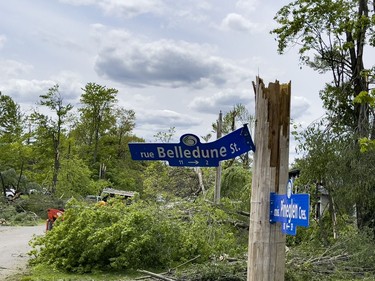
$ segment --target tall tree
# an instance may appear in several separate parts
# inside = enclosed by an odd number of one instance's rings
[[[248,124],[250,132],[254,127],[254,116],[252,116],[243,104],[236,104],[233,109],[228,112],[224,114],[222,125],[222,135],[228,134],[244,124]],[[248,152],[238,157],[242,163],[244,168],[249,168],[251,161],[250,157]],[[233,160],[226,161],[227,166],[231,166],[235,161],[235,159],[231,159]],[[212,123],[213,132],[217,132],[217,123]]]
[[[365,66],[367,50],[375,46],[374,20],[375,8],[373,1],[365,0],[296,0],[280,9],[274,19],[280,26],[272,31],[278,42],[278,50],[281,54],[291,46],[299,46],[299,51],[301,62],[322,73],[330,73],[332,77],[332,82],[327,84],[320,94],[327,112],[329,122],[327,126],[330,136],[338,141],[340,145],[335,153],[350,171],[342,169],[340,175],[336,174],[336,184],[346,177],[345,172],[351,174],[351,179],[356,178],[356,181],[351,181],[350,191],[354,191],[351,196],[357,208],[358,226],[362,227],[369,224],[373,226],[375,206],[373,199],[369,204],[364,198],[373,198],[374,185],[371,178],[363,168],[374,158],[375,154],[361,155],[359,151],[358,139],[368,138],[372,140],[375,136],[375,120],[372,106],[373,94],[370,90],[374,75],[374,65]],[[358,179],[358,171],[364,172],[363,176]],[[313,153],[308,156],[313,159]],[[341,139],[345,136],[345,142]],[[348,143],[348,139],[353,141]]]
[[[142,175],[145,168],[143,164],[138,161],[132,161],[128,145],[129,142],[143,142],[145,141],[133,135],[132,131],[135,125],[135,112],[121,107],[118,107],[113,110],[115,122],[107,133],[100,138],[100,163],[99,178],[106,179],[110,181],[117,189],[124,190],[134,190],[138,191],[142,190]]]
[[[124,151],[123,146],[124,139],[126,135],[131,133],[135,126],[135,112],[132,110],[128,110],[124,108],[120,107],[115,110],[116,125],[115,123],[115,134],[118,138],[118,156],[120,157],[123,152]]]
[[[244,124],[248,124],[251,129],[253,126],[254,117],[252,116],[243,104],[236,104],[230,111],[224,114],[222,128],[222,132],[224,135],[229,133],[235,130],[240,126]],[[218,131],[217,130],[217,125],[216,123],[212,123],[212,127],[214,132]]]
[[[1,157],[0,166],[3,173],[8,169],[13,171],[20,170],[20,175],[16,178],[18,178],[17,184],[13,186],[18,191],[23,172],[25,152],[26,152],[25,147],[22,143],[23,141],[22,137],[23,127],[23,116],[20,110],[20,107],[10,96],[4,95],[0,91],[0,153]],[[5,187],[3,183],[3,191],[5,196]],[[1,179],[3,181],[2,176]]]
[[[0,137],[2,140],[2,142],[10,142],[14,141],[19,138],[22,132],[22,116],[20,110],[20,106],[15,102],[14,102],[12,98],[8,96],[3,94],[0,91]]]
[[[157,132],[154,136],[156,142],[157,141],[163,143],[169,143],[173,137],[176,132],[176,131],[175,127],[170,127],[167,132],[163,131],[161,131]]]
[[[98,159],[99,142],[102,135],[114,124],[115,120],[112,108],[117,100],[116,97],[118,90],[113,88],[107,88],[104,86],[99,85],[95,83],[88,83],[83,90],[84,92],[81,97],[82,108],[79,109],[81,116],[81,121],[85,126],[87,130],[87,143],[91,148],[93,145],[93,157],[92,161],[94,165]]]
[[[52,183],[51,192],[55,193],[58,177],[60,166],[60,154],[61,140],[63,133],[65,124],[69,113],[73,107],[71,104],[64,105],[62,96],[59,90],[59,86],[60,85],[56,84],[48,90],[46,94],[40,96],[41,100],[39,102],[40,105],[45,106],[52,111],[53,116],[48,116],[44,114],[35,111],[32,115],[32,119],[38,124],[38,128],[39,138],[44,138],[44,137],[52,142],[53,154],[53,168]]]
[[[369,102],[353,103],[354,99],[361,93],[369,91],[370,77],[374,75],[372,65],[365,67],[365,48],[366,44],[372,47],[375,45],[374,23],[373,19],[375,6],[371,0],[324,0],[320,1],[310,0],[297,0],[283,7],[276,15],[275,20],[280,26],[271,32],[276,35],[278,43],[278,51],[282,54],[289,46],[299,46],[299,52],[302,63],[306,64],[321,73],[330,72],[334,80],[320,93],[333,125],[348,126],[360,137],[366,137],[374,135],[375,126],[373,113],[369,109]]]

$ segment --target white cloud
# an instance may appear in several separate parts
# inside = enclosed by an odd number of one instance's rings
[[[254,102],[254,95],[251,91],[253,90],[249,88],[249,90],[232,90],[222,91],[215,94],[214,95],[202,96],[193,99],[189,105],[189,108],[196,111],[205,113],[209,112],[213,114],[217,114],[220,110],[224,112],[228,112],[237,104],[242,104],[247,106]],[[249,106],[249,108],[253,108],[253,106]]]
[[[238,2],[237,0],[236,7],[237,9],[242,12],[253,12],[257,7],[259,3],[259,0],[239,0]]]
[[[79,6],[82,5],[93,5],[97,3],[99,1],[95,0],[59,0],[59,2],[68,4],[73,5]]]
[[[213,5],[211,1],[195,0],[191,0],[188,6],[185,2],[173,1],[165,4],[165,8],[163,16],[168,18],[169,27],[174,27],[180,25],[186,25],[186,22],[196,23],[200,25],[205,24],[209,21],[209,17],[210,13],[213,9]]]
[[[60,2],[72,5],[78,5],[76,6],[85,5],[95,5],[101,8],[106,14],[111,15],[128,18],[136,16],[141,14],[152,13],[159,14],[163,6],[163,2],[158,0],[60,0]]]
[[[4,46],[7,40],[7,37],[5,35],[1,35],[0,33],[0,49]]]
[[[306,115],[307,114],[309,114],[309,110],[311,106],[311,104],[307,98],[299,96],[292,96],[291,105],[291,117],[296,120]]]
[[[79,99],[82,93],[82,89],[86,85],[83,85],[80,75],[72,71],[63,71],[59,73],[58,74],[51,77],[53,81],[57,81],[54,83],[59,85],[59,90],[61,94],[64,99],[64,102],[69,103],[76,105],[79,101]]]
[[[239,14],[234,13],[230,13],[222,20],[221,24],[221,28],[225,29],[226,30],[231,30],[241,32],[250,32],[256,29],[257,28],[257,24],[255,24],[248,20],[246,18]]]
[[[201,125],[201,120],[186,114],[182,114],[175,111],[169,110],[148,110],[143,112],[141,110],[137,116],[137,123],[138,121],[142,124],[151,125],[155,126],[156,124],[160,128],[168,128],[172,127],[187,128],[192,126]]]
[[[103,27],[96,27],[96,32],[102,31],[100,38],[102,46],[98,54],[95,65],[95,70],[100,76],[125,84],[139,87],[143,87],[147,85],[171,87],[188,87],[201,88],[210,85],[222,85],[232,81],[242,81],[247,75],[246,71],[240,68],[230,61],[213,55],[212,53],[215,48],[208,45],[203,45],[181,41],[162,39],[154,41],[150,41],[144,38],[138,38],[125,31],[119,30],[113,30],[104,32]]]
[[[14,77],[22,74],[26,74],[33,70],[33,66],[32,65],[13,60],[5,59],[7,60],[1,60],[0,58],[0,67],[1,79],[5,79]]]
[[[55,76],[56,79],[53,78],[48,80],[39,80],[11,79],[1,85],[2,89],[0,89],[3,93],[7,95],[12,97],[17,103],[22,104],[34,104],[41,99],[39,96],[48,92],[48,89],[57,84],[59,85],[59,90],[62,96],[65,103],[70,103],[76,105],[78,101],[82,91],[82,85],[79,81],[77,76],[73,73],[69,72],[62,72]]]
[[[51,87],[56,83],[51,80],[34,80],[14,79],[10,79],[7,83],[3,85],[4,94],[12,97],[17,103],[22,104],[34,104],[40,100],[39,96],[46,93],[50,87]]]
[[[78,43],[77,44],[76,38],[71,37],[70,39],[66,34],[60,34],[58,33],[45,30],[40,30],[35,32],[36,36],[41,40],[49,45],[52,45],[53,47],[57,47],[60,49],[70,50],[74,50],[82,52],[86,49]]]
[[[129,0],[125,1],[119,0],[103,0],[100,5],[107,13],[114,14],[121,16],[123,15],[127,17],[130,17],[146,13],[160,13],[162,6],[162,2],[157,0]]]

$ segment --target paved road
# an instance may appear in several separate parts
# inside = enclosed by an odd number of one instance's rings
[[[27,253],[31,248],[27,243],[32,239],[33,235],[43,235],[45,231],[45,225],[40,225],[38,226],[24,226],[20,227],[6,226],[0,226],[0,280],[4,280],[8,276],[12,275],[26,268],[28,257]]]

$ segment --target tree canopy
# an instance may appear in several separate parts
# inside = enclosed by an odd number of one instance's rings
[[[373,173],[366,167],[375,160],[375,154],[370,149],[374,143],[375,134],[374,96],[373,84],[375,66],[370,58],[369,50],[375,46],[374,34],[375,20],[375,7],[371,1],[365,0],[296,0],[280,9],[274,18],[279,26],[270,32],[276,36],[279,53],[283,53],[290,47],[297,47],[299,51],[301,62],[319,72],[330,74],[332,79],[319,93],[327,113],[325,119],[321,120],[321,124],[314,124],[302,134],[300,149],[305,153],[299,164],[304,169],[305,179],[311,183],[316,182],[323,182],[330,192],[331,199],[336,198],[336,204],[344,211],[351,216],[355,213],[358,226],[362,228],[366,226],[374,226],[375,197],[373,191],[375,187]]]

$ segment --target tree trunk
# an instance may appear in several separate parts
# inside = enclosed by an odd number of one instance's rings
[[[54,194],[56,190],[58,178],[58,175],[60,166],[59,155],[59,151],[57,150],[54,155],[54,166],[53,175],[52,188],[51,193]]]
[[[94,165],[97,161],[98,150],[99,136],[99,124],[95,131],[94,148],[93,159],[93,163]]]
[[[61,131],[62,121],[60,116],[59,116],[57,124],[57,132],[55,137],[54,133],[52,136],[54,145],[54,165],[53,178],[52,191],[51,189],[52,194],[54,194],[56,190],[58,178],[58,176],[60,168],[60,153],[59,148],[60,150],[61,135]],[[61,108],[59,108],[59,111],[61,111]]]
[[[6,196],[6,189],[4,179],[1,171],[0,174],[0,179],[2,184],[3,190],[3,194],[5,198]]]
[[[333,238],[336,239],[338,238],[337,225],[337,213],[334,201],[333,196],[331,192],[328,193],[329,203],[329,209],[332,222],[332,224]]]
[[[203,196],[205,199],[206,192],[203,182],[203,178],[202,169],[199,167],[195,167],[194,170],[197,175],[199,184],[199,188],[197,192],[196,192],[198,195],[199,191],[202,191]]]
[[[24,160],[22,160],[20,172],[20,174],[18,178],[16,190],[18,191],[19,189],[19,187],[23,173],[24,167]]]

